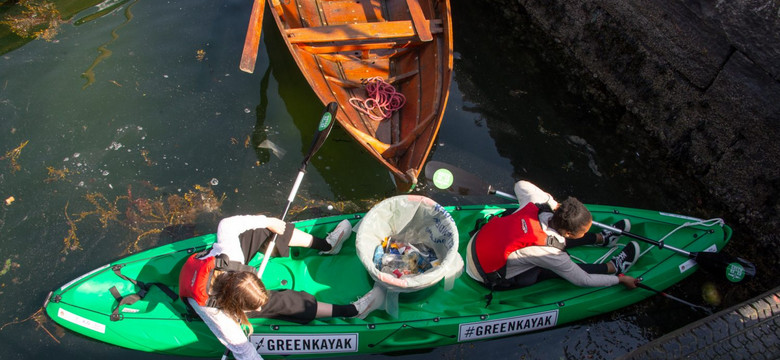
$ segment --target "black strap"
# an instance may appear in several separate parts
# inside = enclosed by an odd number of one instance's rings
[[[121,268],[125,266],[125,264],[118,264],[111,267],[114,273],[121,278],[132,283],[140,289],[137,293],[121,296],[121,295],[115,285],[109,290],[112,295],[118,302],[117,306],[112,310],[112,314],[110,316],[111,321],[118,321],[124,318],[122,314],[120,314],[120,308],[124,305],[131,305],[144,298],[147,294],[151,286],[154,285],[160,289],[174,301],[180,297],[165,284],[157,282],[151,283],[145,283],[128,277],[121,273]]]
[[[566,247],[565,242],[563,243],[559,241],[553,235],[548,235],[546,239],[546,245],[552,247],[556,248],[560,250],[565,251]],[[540,204],[535,204],[539,209],[538,213],[538,217],[543,213],[547,212],[548,213],[554,213],[554,212],[548,203],[538,203]]]
[[[471,243],[471,257],[476,269],[483,280],[482,285],[491,291],[485,296],[486,302],[486,308],[491,304],[496,286],[500,284],[504,279],[506,275],[506,265],[502,266],[499,270],[489,273],[485,272],[479,262],[476,251],[476,236]]]
[[[258,271],[255,267],[247,265],[237,261],[231,261],[228,256],[228,255],[223,253],[215,256],[215,270],[221,270],[229,272],[250,272],[254,273]]]

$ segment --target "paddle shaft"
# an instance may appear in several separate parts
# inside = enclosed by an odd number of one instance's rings
[[[643,283],[640,282],[636,284],[639,287],[656,293],[670,299],[681,303],[687,305],[692,308],[701,310],[709,314],[713,314],[711,310],[703,306],[697,305],[676,297],[665,292],[654,289]]]
[[[287,214],[296,195],[305,174],[307,164],[311,158],[320,148],[329,134],[335,122],[336,113],[338,108],[337,103],[331,101],[326,108],[322,116],[316,133],[309,150],[302,163],[296,179],[288,198],[287,204],[280,220],[285,220]],[[268,245],[257,274],[261,278],[264,271],[273,252],[278,234],[275,233]]]
[[[615,227],[611,226],[595,221],[593,221],[593,225],[594,224],[600,227],[617,233],[623,235],[645,242],[649,243],[656,246],[660,249],[666,248],[673,251],[686,255],[690,257],[695,258],[695,254],[682,249],[677,248],[666,244],[662,242],[654,240],[635,234],[628,232],[623,231]]]

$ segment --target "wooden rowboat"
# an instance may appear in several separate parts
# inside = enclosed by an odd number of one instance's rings
[[[436,138],[448,97],[453,63],[453,46],[449,0],[381,0],[359,1],[298,0],[292,1],[268,0],[272,14],[291,53],[308,82],[323,104],[335,101],[341,106],[336,118],[342,127],[393,174],[398,190],[407,191],[413,187]],[[377,121],[351,104],[370,97],[365,86],[369,79],[380,78],[405,98],[405,104],[386,118]],[[254,10],[247,34],[247,44],[253,38],[259,39],[259,27],[253,25],[263,16]],[[256,47],[245,47],[244,58],[256,56]],[[242,59],[242,69],[251,72],[247,67]]]

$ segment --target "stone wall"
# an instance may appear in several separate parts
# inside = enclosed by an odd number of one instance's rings
[[[598,0],[488,0],[491,6],[498,6],[509,17],[522,13],[517,19],[529,20],[545,34],[579,67],[580,76],[597,85],[590,90],[619,103],[626,111],[623,121],[634,121],[659,143],[664,158],[682,167],[692,177],[699,180],[714,201],[731,212],[730,216],[763,245],[774,249],[778,239],[780,207],[780,35],[780,0],[715,1],[677,0],[616,1]]]

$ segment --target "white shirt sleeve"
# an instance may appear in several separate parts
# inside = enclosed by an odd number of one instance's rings
[[[552,247],[542,246],[530,246],[514,252],[511,256],[515,262],[523,263],[548,269],[575,285],[585,287],[592,287],[611,286],[619,283],[617,276],[604,274],[590,274],[584,271],[572,261],[568,253],[562,251]],[[516,276],[518,270],[525,271],[528,267],[524,270],[519,265],[512,265],[515,269],[511,275],[509,267],[507,270],[507,277]]]
[[[267,217],[263,215],[239,215],[226,218],[221,220],[218,226],[217,233],[217,241],[214,245],[209,255],[214,256],[225,253],[231,261],[238,261],[242,263],[246,263],[241,247],[240,242],[239,235],[248,230],[262,228],[266,228],[268,224]]]
[[[258,354],[253,345],[248,339],[239,324],[219,309],[210,307],[202,307],[193,299],[187,299],[195,311],[223,345],[227,347],[232,352],[234,357],[239,360],[262,360],[263,358]]]
[[[552,210],[558,206],[558,204],[551,195],[545,192],[535,185],[527,181],[522,180],[515,183],[514,190],[521,209],[522,208],[529,203],[540,204],[548,204]]]

